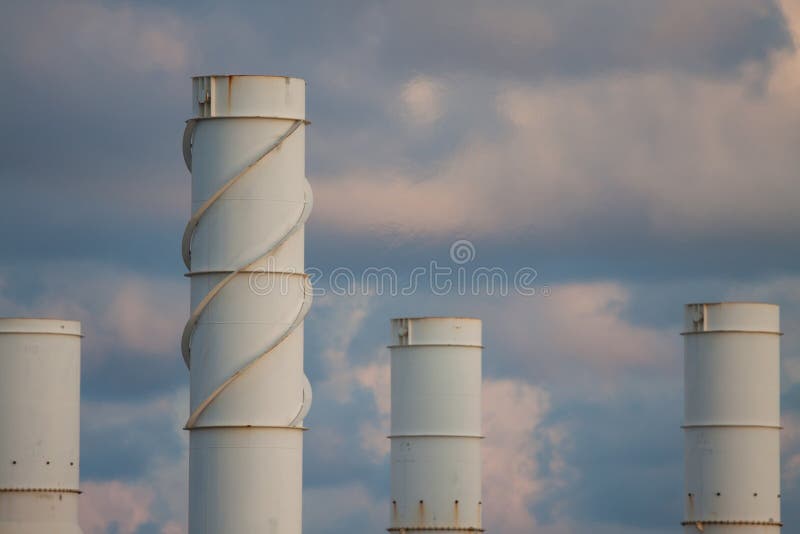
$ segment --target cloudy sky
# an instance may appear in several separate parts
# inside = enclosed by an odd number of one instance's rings
[[[536,269],[535,295],[437,294],[428,286],[398,297],[371,291],[318,297],[306,324],[306,367],[316,392],[305,438],[305,533],[383,532],[388,522],[388,318],[406,315],[475,315],[484,320],[485,527],[504,534],[659,534],[678,531],[682,513],[682,304],[694,300],[763,299],[783,306],[783,519],[800,525],[800,252],[797,248],[800,152],[800,0],[577,0],[295,1],[176,2],[79,0],[38,2],[6,0],[0,20],[0,96],[4,103],[0,125],[0,314],[60,316],[84,322],[82,460],[82,524],[86,534],[178,534],[186,531],[187,435],[180,429],[188,414],[187,372],[179,354],[179,334],[188,315],[188,288],[178,246],[189,212],[189,177],[179,152],[182,129],[191,112],[191,75],[219,72],[289,74],[308,80],[308,175],[317,199],[307,230],[307,263],[322,272],[392,266],[401,278],[432,261],[451,266],[450,244],[470,240],[476,255],[464,268]]]

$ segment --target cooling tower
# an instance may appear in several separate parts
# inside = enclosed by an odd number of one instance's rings
[[[712,303],[686,305],[684,339],[685,419],[685,514],[683,524],[685,533],[730,534],[780,533],[780,353],[779,308],[774,305],[758,303]]]
[[[79,472],[81,327],[79,322],[50,319],[31,319],[3,318],[0,322],[0,534],[82,534],[78,522]]]
[[[305,81],[296,78],[261,76],[204,76],[193,78],[194,117],[188,122],[184,138],[184,155],[192,176],[192,215],[183,237],[183,254],[191,282],[191,314],[182,339],[183,356],[190,371],[190,465],[189,534],[301,534],[303,420],[311,404],[311,390],[303,370],[303,321],[311,302],[304,272],[304,225],[311,209],[311,191],[305,176]]]
[[[482,369],[481,321],[476,318],[398,318],[392,321],[391,370],[391,513],[390,532],[422,534],[432,534],[444,531],[459,532],[482,532],[481,506],[481,393]]]

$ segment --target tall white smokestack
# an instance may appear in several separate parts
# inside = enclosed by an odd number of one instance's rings
[[[183,238],[183,257],[190,271],[192,312],[183,337],[183,354],[190,371],[191,414],[186,426],[190,432],[189,534],[301,534],[303,424],[311,402],[311,391],[303,370],[303,320],[311,304],[304,273],[304,225],[311,209],[311,191],[305,176],[305,81],[294,78],[263,76],[202,76],[193,79],[194,118],[189,121],[184,138],[184,155],[192,176],[192,215]]]
[[[50,319],[2,318],[0,322],[0,534],[82,534],[78,522],[79,470],[81,327],[79,322]]]
[[[443,531],[460,532],[482,532],[481,507],[481,398],[482,368],[481,321],[476,318],[436,318],[392,319],[391,372],[391,496],[392,500],[390,532],[422,534],[435,534]]]
[[[685,379],[685,514],[683,524],[685,534],[703,532],[712,534],[780,532],[780,338],[778,306],[758,303],[687,304],[685,312]]]

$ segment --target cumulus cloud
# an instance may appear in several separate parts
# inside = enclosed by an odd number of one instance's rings
[[[408,237],[443,237],[458,232],[479,236],[542,234],[570,239],[586,233],[617,239],[626,236],[695,239],[715,237],[789,235],[799,229],[793,199],[800,195],[800,186],[791,171],[800,165],[796,149],[800,107],[794,97],[800,60],[796,51],[777,50],[767,60],[745,64],[734,77],[715,78],[660,72],[638,72],[581,79],[557,78],[530,85],[510,78],[496,80],[496,118],[502,133],[491,138],[478,120],[463,141],[429,167],[353,168],[316,185],[319,202],[315,217],[330,227],[353,235],[394,234]],[[786,14],[794,16],[793,3],[787,2]],[[482,117],[484,124],[491,124],[492,117]],[[346,208],[358,204],[359,211]]]
[[[321,387],[326,389],[337,401],[342,402],[349,400],[353,387],[358,381],[358,372],[351,364],[348,353],[354,338],[360,331],[371,308],[369,297],[359,297],[348,299],[342,299],[332,296],[325,299],[317,299],[315,305],[328,313],[322,325],[318,327],[322,335],[328,340],[321,355],[328,371],[326,381]]]
[[[322,356],[326,369],[326,374],[323,382],[317,386],[319,393],[318,398],[330,399],[345,407],[352,403],[354,394],[359,393],[366,394],[372,404],[369,411],[372,417],[358,423],[357,431],[362,449],[373,462],[381,463],[389,451],[389,444],[386,438],[389,432],[390,398],[390,379],[388,357],[379,358],[387,353],[382,346],[371,360],[361,364],[353,362],[352,344],[355,337],[362,332],[368,314],[374,310],[372,298],[367,296],[343,299],[330,296],[318,301],[322,307],[326,308],[327,316],[323,324],[317,326],[321,334],[329,341],[323,351]]]
[[[515,73],[533,79],[557,76],[568,77],[590,76],[605,72],[622,73],[641,70],[672,70],[680,72],[705,72],[720,75],[734,70],[744,61],[765,56],[769,51],[787,45],[780,12],[773,0],[711,0],[699,3],[690,0],[658,1],[595,0],[590,4],[577,0],[566,0],[559,2],[512,0],[490,3],[445,0],[432,4],[427,2],[381,3],[370,12],[370,16],[381,21],[385,27],[379,58],[392,62],[394,68],[421,69],[437,72],[457,70],[500,76]]]
[[[177,344],[176,332],[180,332],[184,322],[185,308],[181,303],[186,299],[185,290],[174,282],[148,280],[142,277],[129,277],[120,281],[116,287],[107,308],[107,328],[115,334],[115,338],[129,349],[149,355],[174,354]]]
[[[7,52],[0,57],[8,81],[0,90],[0,97],[16,102],[4,120],[1,179],[9,193],[0,200],[3,210],[27,228],[24,238],[14,231],[3,231],[3,237],[20,257],[28,254],[27,245],[36,240],[39,247],[52,246],[55,227],[59,243],[71,257],[114,227],[118,237],[129,238],[128,229],[134,227],[137,235],[157,221],[177,221],[186,217],[188,191],[178,152],[183,109],[175,105],[174,95],[185,95],[190,58],[196,49],[187,20],[173,9],[151,3],[92,0],[57,0],[45,3],[11,1],[0,23],[0,49]],[[44,146],[48,156],[40,157]]]
[[[86,534],[106,534],[113,529],[120,534],[135,534],[139,527],[147,523],[151,520],[150,508],[155,497],[154,492],[145,486],[125,484],[117,481],[110,481],[101,483],[89,482],[82,484],[83,494],[80,500],[80,524]]]
[[[107,534],[111,532],[118,534],[138,534],[144,526],[156,528],[163,534],[183,534],[187,532],[186,518],[188,513],[186,508],[187,490],[188,462],[180,461],[160,465],[144,475],[141,480],[132,482],[118,480],[82,482],[81,487],[83,493],[79,501],[79,523],[85,534]]]
[[[374,462],[380,464],[389,453],[390,445],[388,437],[390,429],[390,410],[391,406],[390,391],[390,367],[388,363],[372,363],[364,365],[357,366],[352,369],[353,380],[354,386],[369,393],[375,405],[377,417],[373,420],[366,421],[359,423],[359,434],[362,448]]]
[[[135,534],[142,525],[155,525],[162,529],[162,534],[178,534],[186,531],[188,468],[188,434],[181,429],[188,412],[188,390],[182,388],[176,391],[146,400],[124,401],[82,401],[82,439],[83,443],[81,517],[81,524],[86,534],[104,534],[111,531],[121,534]]]
[[[134,272],[135,265],[66,264],[54,255],[110,254],[93,240],[114,224],[125,223],[133,254],[149,255],[170,231],[158,223],[184,217],[188,191],[177,143],[186,108],[188,67],[200,72],[214,64],[258,70],[267,50],[272,63],[310,77],[316,136],[308,147],[313,161],[326,152],[335,164],[312,169],[317,202],[312,222],[338,238],[393,235],[410,242],[469,234],[502,244],[524,236],[607,244],[639,237],[655,243],[735,236],[746,247],[761,235],[790,240],[799,228],[792,201],[800,191],[796,179],[800,79],[796,47],[788,46],[773,2],[746,0],[672,1],[597,0],[589,9],[579,1],[471,3],[456,1],[375,4],[357,18],[325,4],[312,11],[336,22],[309,19],[307,8],[267,6],[272,21],[292,12],[309,32],[298,42],[292,23],[265,33],[253,11],[213,12],[215,31],[208,33],[204,12],[144,4],[82,0],[41,5],[21,2],[0,19],[0,58],[9,73],[6,90],[16,104],[6,120],[14,143],[3,143],[9,213],[39,205],[38,213],[19,216],[27,232],[8,226],[6,244],[20,239],[20,255],[34,248],[49,262],[24,285],[10,275],[0,287],[0,311],[16,315],[43,314],[78,318],[84,322],[89,401],[85,408],[83,525],[86,533],[159,529],[164,534],[185,533],[186,479],[184,418],[186,398],[152,395],[148,387],[162,379],[161,360],[180,364],[176,343],[186,312],[186,286],[174,272],[165,277]],[[649,534],[664,532],[624,512],[609,520],[619,502],[600,491],[604,517],[591,522],[575,519],[598,514],[594,503],[577,502],[563,517],[557,495],[583,475],[572,462],[574,428],[551,422],[555,417],[585,423],[632,389],[648,389],[641,399],[662,399],[654,383],[662,379],[674,391],[680,378],[659,366],[678,365],[680,340],[670,328],[631,316],[632,294],[623,282],[580,281],[553,285],[551,296],[494,301],[431,299],[418,294],[401,305],[371,298],[331,304],[320,298],[307,324],[307,342],[323,345],[318,354],[308,351],[307,365],[319,366],[309,443],[318,461],[306,493],[306,529],[324,534],[377,531],[385,527],[389,405],[387,338],[369,317],[412,308],[474,310],[484,318],[492,341],[485,360],[491,371],[485,387],[486,527],[505,532]],[[790,489],[800,476],[795,409],[790,400],[785,411],[784,472]],[[656,452],[649,442],[637,464],[634,490],[661,472],[681,451]],[[757,288],[761,299],[796,301],[798,282],[788,279]],[[54,243],[52,230],[80,225],[90,226],[74,243]],[[787,28],[800,35],[800,1],[784,0]],[[788,395],[800,379],[796,358],[784,351]],[[654,400],[649,412],[678,420],[679,401],[664,407]],[[594,429],[599,454],[618,449],[619,442]],[[787,344],[797,325],[791,310],[784,314]],[[655,502],[680,490],[677,484],[651,493]],[[627,442],[646,442],[645,432],[631,427]],[[435,123],[438,135],[419,140],[419,133]],[[123,385],[135,401],[115,401]],[[41,247],[30,245],[33,230],[42,232]],[[647,381],[629,380],[632,372],[647,373]],[[98,403],[98,384],[112,384]],[[595,263],[580,272],[595,277]]]
[[[565,380],[572,385],[567,391],[582,395],[611,394],[617,389],[624,378],[643,369],[654,371],[677,366],[678,337],[670,332],[644,324],[633,324],[626,315],[632,300],[630,289],[617,282],[577,282],[553,285],[549,296],[522,297],[516,296],[505,299],[501,306],[488,308],[485,320],[491,321],[515,365],[520,365],[540,380]],[[589,385],[593,386],[584,390],[582,385]]]
[[[567,436],[562,428],[545,425],[545,418],[551,409],[549,394],[544,390],[519,380],[485,380],[483,387],[483,411],[484,433],[487,437],[483,447],[483,478],[485,525],[494,530],[512,534],[530,532],[538,526],[537,518],[533,515],[532,508],[542,497],[563,487],[574,474],[558,451],[566,445]],[[540,464],[545,449],[554,451],[546,460],[548,465],[544,468]]]
[[[29,69],[45,69],[51,77],[56,72],[67,79],[75,75],[75,66],[102,65],[133,74],[156,72],[184,71],[188,60],[188,34],[186,26],[180,17],[172,11],[154,6],[135,6],[87,0],[65,2],[52,2],[45,11],[25,11],[29,22],[37,31],[18,31],[5,36],[16,38],[16,58]]]
[[[444,111],[444,95],[445,89],[442,83],[428,76],[416,76],[405,84],[401,93],[401,100],[404,105],[404,111],[403,118],[415,125],[426,126],[435,123]]]
[[[110,353],[121,349],[143,356],[159,358],[163,357],[176,358],[178,353],[179,334],[186,317],[187,287],[179,280],[143,275],[98,263],[79,263],[69,265],[65,263],[54,269],[42,268],[37,279],[43,282],[31,299],[24,301],[2,296],[2,286],[0,286],[0,310],[5,314],[23,316],[52,316],[82,321],[84,335],[85,361],[90,365],[108,357]]]

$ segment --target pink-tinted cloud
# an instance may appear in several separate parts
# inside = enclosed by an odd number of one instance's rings
[[[593,228],[607,228],[608,235],[636,232],[668,238],[764,235],[800,230],[793,200],[800,194],[800,185],[791,170],[800,166],[796,133],[800,127],[800,105],[795,97],[800,81],[800,55],[795,50],[775,52],[767,61],[748,63],[736,76],[722,78],[660,72],[602,75],[584,79],[549,79],[532,86],[502,79],[495,81],[496,117],[479,116],[482,102],[474,102],[476,118],[460,145],[427,166],[360,166],[356,161],[346,170],[315,183],[317,223],[353,235],[391,235],[408,239],[419,237],[441,238],[457,232],[480,236],[515,235],[533,232],[554,237],[574,238]],[[800,9],[796,0],[784,0],[783,5],[790,27],[797,31]],[[454,99],[468,99],[475,85],[466,83],[448,89]],[[420,90],[414,101],[433,103],[432,91]],[[487,126],[497,120],[502,126],[498,136]],[[699,11],[686,4],[678,12]],[[416,78],[408,81],[406,87],[416,87]],[[481,92],[472,98],[486,99]]]
[[[185,304],[188,298],[188,288],[179,280],[145,276],[96,263],[61,265],[57,268],[42,268],[42,286],[38,295],[32,302],[23,303],[3,296],[0,284],[0,312],[7,315],[57,317],[82,321],[84,336],[84,362],[91,365],[120,349],[151,357],[178,357],[179,334],[187,315]]]
[[[653,372],[678,365],[679,339],[673,333],[645,325],[634,324],[625,315],[631,301],[630,291],[621,284],[614,282],[587,282],[555,285],[550,288],[549,296],[538,295],[533,297],[516,296],[505,299],[498,308],[488,307],[486,320],[490,320],[501,337],[522,360],[518,362],[539,380],[566,379],[575,388],[580,388],[579,384],[593,384],[592,390],[614,387],[620,377],[627,376],[625,372],[649,368]]]
[[[16,55],[22,65],[35,72],[45,68],[50,76],[59,75],[64,80],[73,80],[80,65],[101,65],[129,75],[151,72],[184,72],[189,56],[189,31],[181,17],[173,11],[155,6],[124,4],[117,5],[91,0],[51,2],[47,10],[31,13],[29,22],[36,31],[18,32]]]
[[[80,500],[80,523],[85,534],[107,534],[114,526],[119,534],[135,534],[138,528],[151,520],[151,508],[155,495],[153,490],[144,486],[136,485],[130,485],[116,481],[102,483],[88,482],[82,484],[83,494]]]
[[[81,497],[81,523],[86,534],[106,534],[115,524],[120,534],[135,533],[142,524],[151,523],[160,526],[163,534],[176,534],[186,532],[188,469],[188,434],[182,430],[182,425],[188,415],[188,390],[182,389],[144,401],[83,401],[81,417],[84,433],[90,437],[128,434],[139,439],[131,429],[138,429],[139,434],[153,428],[172,427],[174,436],[161,435],[153,443],[159,443],[146,451],[147,457],[142,470],[134,480],[83,481],[81,486],[85,494]],[[183,447],[176,458],[175,441]],[[93,443],[92,447],[101,447],[109,445]]]
[[[180,332],[185,321],[185,290],[177,284],[131,277],[120,281],[114,290],[105,315],[108,328],[122,345],[136,351],[150,355],[175,354],[179,337],[175,332]]]
[[[446,89],[443,83],[429,76],[417,76],[406,83],[400,95],[400,99],[403,104],[403,118],[412,125],[423,126],[428,126],[436,122],[444,112],[445,95]]]
[[[788,488],[796,488],[800,482],[800,415],[796,413],[785,413],[782,417],[783,430],[781,432],[781,444],[783,460],[782,473],[782,484]]]
[[[537,521],[531,511],[532,506],[547,493],[562,487],[573,474],[558,451],[569,441],[563,430],[557,427],[545,427],[544,420],[550,409],[549,395],[543,390],[518,380],[485,380],[483,387],[483,414],[485,441],[483,448],[483,478],[485,525],[493,530],[511,534],[530,532],[537,526]],[[545,446],[554,450],[545,471],[539,463],[539,455]]]

